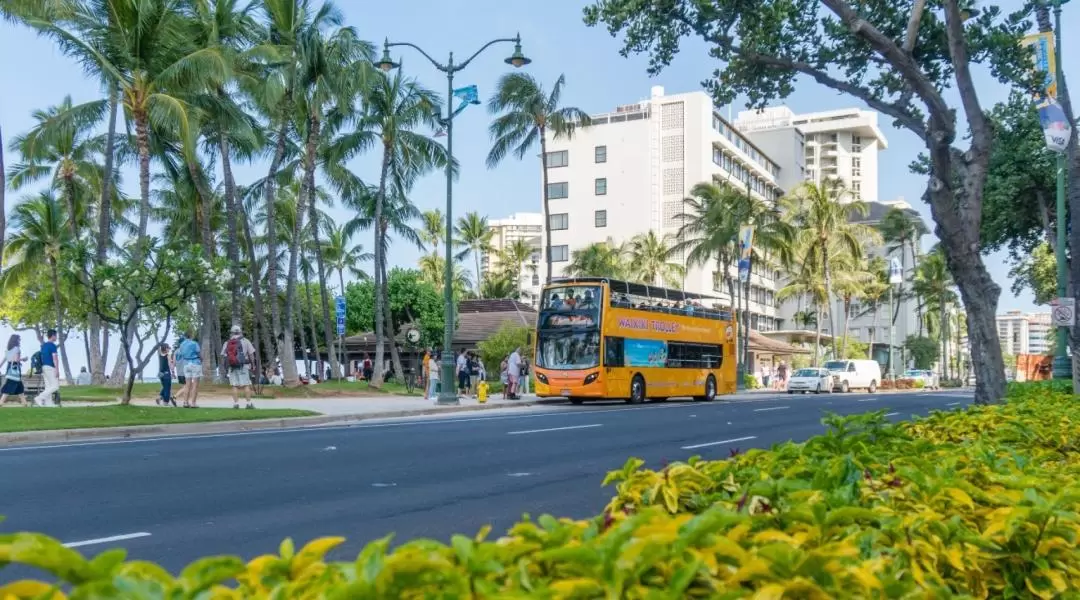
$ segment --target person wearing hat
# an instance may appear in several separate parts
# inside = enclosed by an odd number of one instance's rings
[[[239,325],[232,325],[230,338],[223,346],[221,354],[228,369],[228,378],[231,386],[235,409],[239,409],[239,393],[242,389],[245,396],[247,409],[255,409],[251,399],[251,376],[256,352],[254,346],[244,335]]]

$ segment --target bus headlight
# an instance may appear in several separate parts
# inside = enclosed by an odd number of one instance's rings
[[[546,384],[548,384],[548,378],[543,373],[537,372],[536,373],[536,379],[540,382]]]
[[[597,371],[586,376],[584,380],[584,384],[589,384],[593,382],[597,379],[599,374]]]

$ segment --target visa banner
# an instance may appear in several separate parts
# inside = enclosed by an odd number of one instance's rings
[[[748,282],[751,264],[752,246],[754,231],[753,226],[745,225],[740,227],[738,240],[739,247],[738,275],[740,282]]]

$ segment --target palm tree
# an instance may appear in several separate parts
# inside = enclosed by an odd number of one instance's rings
[[[849,326],[853,302],[864,298],[867,285],[874,281],[874,274],[869,270],[865,260],[853,261],[850,256],[840,252],[833,256],[834,264],[836,271],[834,286],[842,307],[843,329],[840,352],[837,357],[847,357],[846,350],[850,330]]]
[[[776,294],[777,300],[782,302],[792,298],[806,298],[813,307],[813,311],[807,310],[796,314],[796,321],[807,327],[812,323],[815,328],[814,365],[818,367],[821,353],[822,311],[828,307],[829,297],[826,291],[819,257],[809,250],[808,236],[802,234],[797,238],[794,250],[796,262],[789,271],[788,281]],[[836,332],[830,332],[834,337]]]
[[[340,294],[345,295],[344,271],[348,270],[355,277],[362,280],[368,278],[368,274],[359,267],[362,262],[373,259],[373,254],[365,251],[362,244],[351,245],[352,235],[348,233],[345,224],[337,225],[330,223],[327,229],[327,238],[323,246],[323,253],[328,267],[338,271],[339,278]]]
[[[913,283],[913,290],[923,301],[927,308],[936,308],[938,312],[937,321],[938,336],[941,347],[941,352],[943,369],[942,378],[948,379],[947,359],[948,339],[948,309],[957,303],[959,295],[953,290],[954,284],[947,266],[944,254],[939,245],[935,246],[922,260],[916,273]]]
[[[384,352],[384,323],[389,321],[382,272],[385,268],[385,233],[388,226],[384,213],[388,194],[388,183],[402,188],[397,195],[404,196],[404,183],[416,175],[431,169],[446,165],[449,160],[446,149],[429,136],[416,130],[423,128],[434,129],[438,124],[439,99],[437,95],[402,75],[399,68],[393,76],[378,74],[365,99],[365,113],[360,121],[355,136],[364,140],[356,143],[377,143],[382,151],[379,184],[374,203],[373,226],[375,233],[375,280],[377,293],[375,298],[376,334],[375,364],[382,364]],[[370,385],[377,388],[381,385],[383,377],[381,369],[376,369]]]
[[[424,254],[419,258],[418,265],[423,281],[429,283],[441,293],[445,287],[445,260],[442,256]],[[455,261],[453,268],[452,293],[455,298],[467,298],[472,287],[468,271],[461,265],[459,261]]]
[[[527,264],[536,271],[530,261],[535,252],[535,248],[523,239],[514,239],[503,248],[499,259],[502,266],[511,277],[519,299],[522,293],[521,279]]]
[[[571,139],[576,127],[585,127],[591,124],[589,116],[579,108],[560,106],[562,90],[565,83],[565,75],[560,75],[548,94],[538,81],[530,75],[521,73],[510,73],[500,78],[495,94],[489,103],[490,113],[499,115],[488,128],[494,141],[487,158],[487,166],[494,169],[511,151],[520,160],[529,155],[539,142],[542,165],[544,222],[548,224],[550,216],[548,192],[548,179],[547,142],[563,138]],[[551,227],[545,227],[546,237],[545,249],[546,273],[546,282],[550,283],[552,277],[551,242]]]
[[[908,248],[913,259],[912,270],[918,272],[919,246],[921,238],[929,232],[922,220],[907,210],[894,207],[887,211],[878,227],[882,237],[888,245],[887,249],[890,254],[899,250],[903,273],[907,273]],[[919,335],[922,336],[922,319],[920,302],[916,297],[916,307],[919,326]],[[894,326],[899,313],[899,303],[898,302],[891,317]],[[904,295],[904,285],[901,281],[899,292],[900,297]]]
[[[671,234],[658,235],[651,229],[647,232],[638,234],[631,240],[629,250],[629,270],[632,278],[650,285],[666,285],[672,287],[681,287],[682,281],[686,271],[684,266],[671,260],[677,254],[671,249],[676,237]]]
[[[563,271],[568,275],[576,277],[607,277],[617,279],[624,278],[627,267],[626,258],[627,250],[624,245],[615,245],[612,240],[590,244],[582,249],[574,250],[571,254],[571,259]]]
[[[430,247],[432,255],[438,255],[438,246],[445,238],[445,227],[446,229],[445,217],[441,211],[437,208],[422,212],[419,234],[421,240],[425,246]]]
[[[849,200],[850,194],[839,180],[830,180],[820,184],[813,182],[804,182],[793,194],[786,196],[792,225],[800,230],[800,234],[806,234],[806,251],[813,261],[820,264],[826,302],[830,303],[833,296],[833,254],[838,251],[846,252],[854,262],[861,259],[863,244],[879,237],[875,230],[864,224],[849,222],[850,217],[858,215],[866,216],[867,204],[857,199]],[[829,318],[833,355],[837,357],[836,336],[836,325],[833,311],[830,306]]]
[[[484,277],[481,286],[481,296],[486,298],[499,299],[520,299],[520,292],[518,286],[513,282],[512,275],[508,272],[498,274],[489,272]]]
[[[11,189],[18,190],[46,176],[51,176],[53,185],[60,191],[66,202],[67,214],[76,216],[66,220],[71,240],[79,239],[79,224],[85,220],[86,207],[76,205],[77,187],[90,187],[98,174],[97,158],[102,150],[103,140],[93,134],[107,106],[101,100],[74,106],[69,95],[60,104],[33,113],[36,124],[30,131],[12,140],[12,147],[18,149],[23,160],[11,166]]]
[[[51,191],[45,191],[21,201],[14,209],[11,224],[15,230],[8,243],[8,251],[13,260],[10,267],[4,275],[4,283],[23,281],[34,277],[43,262],[48,265],[51,277],[54,307],[56,312],[56,329],[62,341],[66,338],[63,319],[63,311],[60,282],[60,263],[61,253],[70,240],[67,222],[69,216],[65,214],[62,204]],[[66,380],[69,385],[74,384],[65,344],[60,343],[60,353]]]
[[[864,316],[869,313],[873,313],[873,325],[871,329],[868,358],[872,360],[879,320],[880,309],[887,303],[890,286],[888,279],[888,267],[884,258],[874,256],[866,262],[865,269],[871,276],[864,284],[861,289],[861,300],[862,312],[857,316]]]
[[[476,279],[476,290],[478,297],[484,298],[480,284],[481,279],[480,266],[480,257],[482,253],[486,253],[492,250],[491,242],[494,232],[488,225],[487,216],[482,216],[475,212],[470,212],[459,218],[454,228],[455,238],[453,242],[463,250],[455,257],[460,260],[470,253],[473,255],[475,267],[474,275]]]

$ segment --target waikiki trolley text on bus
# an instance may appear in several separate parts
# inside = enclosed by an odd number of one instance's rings
[[[641,318],[633,318],[625,317],[618,319],[618,326],[621,328],[641,330],[650,330],[663,333],[677,333],[679,329],[679,324],[671,321],[665,321]]]

